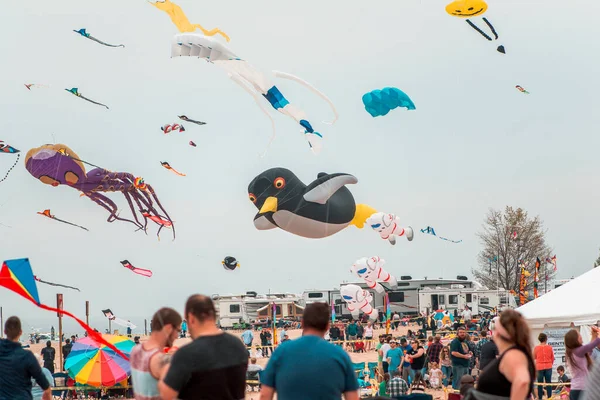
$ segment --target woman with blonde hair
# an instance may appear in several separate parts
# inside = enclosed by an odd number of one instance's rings
[[[523,317],[519,312],[512,310],[506,310],[493,320],[493,340],[497,345],[499,352],[499,357],[489,363],[479,377],[477,389],[470,392],[477,399],[477,393],[487,394],[504,397],[508,397],[512,400],[522,400],[530,398],[533,390],[533,384],[535,376],[535,368],[530,346],[530,329]]]
[[[452,370],[452,363],[450,357],[450,351],[448,346],[444,346],[439,356],[440,360],[440,364],[442,372],[442,378],[443,386],[448,386],[449,380]]]
[[[585,389],[587,381],[588,373],[592,368],[592,361],[590,354],[594,348],[600,346],[600,338],[598,338],[598,328],[594,326],[591,331],[592,341],[584,346],[582,338],[577,330],[573,329],[566,333],[564,339],[566,351],[566,357],[572,376],[570,398],[572,400],[578,400]]]

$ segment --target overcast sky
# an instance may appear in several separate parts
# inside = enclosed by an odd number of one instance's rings
[[[141,0],[29,1],[4,4],[0,18],[2,66],[0,93],[3,133],[0,139],[22,151],[21,163],[0,186],[0,223],[0,239],[1,259],[29,257],[38,277],[82,288],[81,294],[65,289],[65,309],[83,317],[85,300],[91,301],[93,326],[105,328],[102,307],[139,325],[162,305],[181,309],[191,293],[296,292],[311,288],[331,288],[353,278],[348,269],[359,257],[379,255],[395,275],[439,277],[470,275],[481,247],[476,237],[488,208],[521,207],[544,220],[549,244],[556,250],[560,278],[577,276],[590,268],[598,254],[600,207],[598,159],[600,114],[597,43],[599,2],[578,0],[556,1],[490,0],[487,15],[501,37],[491,44],[460,19],[445,14],[445,0],[307,1],[296,3],[269,1],[177,1],[192,22],[208,28],[219,27],[231,36],[230,49],[267,74],[273,69],[292,73],[312,83],[331,98],[341,115],[334,127],[319,123],[332,117],[327,104],[292,81],[276,81],[286,98],[306,111],[314,127],[325,136],[323,154],[313,157],[295,121],[271,110],[279,133],[266,158],[259,158],[270,136],[270,123],[251,98],[218,67],[194,58],[170,59],[170,41],[177,31],[167,15]],[[252,224],[256,210],[247,197],[247,184],[263,170],[278,166],[289,168],[308,185],[320,171],[353,173],[360,182],[349,187],[358,203],[366,203],[381,211],[394,213],[417,230],[431,224],[441,236],[464,240],[454,245],[419,233],[411,244],[402,239],[394,248],[370,230],[351,227],[326,239],[308,240],[280,230],[257,231]],[[147,236],[128,223],[106,223],[107,212],[72,188],[46,186],[27,173],[22,162],[27,150],[55,141],[69,145],[82,159],[111,170],[129,172],[151,184],[176,225],[177,241],[165,230],[159,243],[153,225]],[[360,102],[363,93],[388,86],[398,87],[412,98],[417,110],[394,109],[386,117],[372,118]],[[55,314],[39,310],[8,290],[0,290],[4,316],[19,314],[29,326],[53,321]],[[180,113],[209,123],[201,127],[184,123],[186,132],[163,135],[160,126],[178,121]],[[90,233],[38,216],[36,212],[48,208],[58,217],[90,228]],[[123,259],[155,273],[150,279],[136,275],[120,266]],[[77,87],[83,95],[110,106],[110,111],[76,98],[62,89]],[[82,28],[101,40],[127,47],[106,48],[71,31]],[[56,288],[39,284],[41,302],[54,305]],[[236,256],[242,267],[234,272],[224,271],[220,262],[226,255]],[[0,171],[6,171],[15,160],[14,155],[0,155]],[[129,211],[123,194],[111,193],[125,216]],[[163,160],[188,175],[182,178],[160,167]],[[51,89],[25,90],[23,83],[49,83]],[[495,51],[498,44],[506,46],[506,56]],[[531,94],[521,94],[514,85],[524,86]]]

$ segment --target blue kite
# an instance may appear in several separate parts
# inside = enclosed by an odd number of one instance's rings
[[[425,228],[420,230],[421,232],[425,234],[429,234],[438,238],[442,240],[448,241],[454,243],[459,243],[463,241],[461,240],[457,241],[442,237],[438,236],[437,235],[433,227],[428,226]]]
[[[116,45],[109,44],[105,42],[101,41],[87,33],[85,28],[84,28],[77,30],[72,30],[75,32],[79,34],[84,37],[94,41],[108,47],[126,47],[122,44]]]
[[[389,111],[398,107],[404,107],[411,111],[417,109],[411,99],[402,91],[396,88],[391,87],[387,87],[381,90],[374,90],[363,95],[362,100],[366,110],[373,117],[383,116],[389,113]]]

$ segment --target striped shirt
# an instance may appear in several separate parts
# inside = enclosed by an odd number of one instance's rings
[[[160,353],[160,349],[156,348],[148,350],[144,349],[142,343],[133,348],[130,356],[131,366],[131,375],[134,394],[134,398],[137,400],[160,400],[161,398],[158,388],[158,380],[152,376],[150,369],[150,362],[153,356]]]

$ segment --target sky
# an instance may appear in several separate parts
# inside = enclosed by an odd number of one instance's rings
[[[213,294],[287,292],[332,288],[354,279],[348,270],[357,258],[379,255],[393,274],[423,278],[470,276],[482,246],[476,238],[489,208],[520,207],[544,220],[548,242],[558,256],[558,279],[579,275],[591,268],[599,249],[600,189],[597,183],[600,113],[597,43],[600,3],[580,0],[556,1],[490,0],[486,15],[501,37],[490,43],[461,20],[445,13],[446,0],[327,1],[279,2],[268,0],[215,2],[178,0],[191,22],[225,31],[231,38],[230,49],[266,74],[275,69],[302,77],[330,97],[341,118],[333,127],[320,122],[332,118],[328,105],[304,88],[288,80],[274,80],[287,99],[306,111],[315,129],[324,135],[324,150],[314,157],[295,122],[271,109],[278,135],[264,159],[259,157],[271,135],[271,124],[252,99],[218,67],[192,57],[170,59],[170,43],[177,30],[166,14],[142,0],[32,1],[5,3],[1,14],[2,70],[0,77],[0,113],[4,125],[1,140],[23,151],[20,163],[0,186],[0,259],[28,257],[39,278],[81,288],[81,293],[64,289],[64,309],[85,317],[85,300],[90,300],[92,327],[107,327],[100,309],[109,308],[118,316],[140,325],[163,305],[183,311],[185,299],[193,293]],[[307,185],[321,172],[346,172],[358,177],[358,184],[349,187],[356,201],[395,215],[416,230],[432,225],[439,235],[464,241],[457,245],[417,233],[414,241],[391,245],[371,230],[350,227],[326,239],[305,239],[281,230],[257,231],[252,224],[256,209],[248,199],[247,185],[257,175],[271,167],[288,167]],[[72,188],[47,186],[30,176],[22,162],[28,149],[55,142],[66,144],[83,159],[108,169],[145,177],[176,224],[176,241],[164,229],[158,242],[153,225],[146,236],[127,223],[107,223],[107,212]],[[363,93],[389,86],[400,88],[412,98],[417,110],[395,109],[385,117],[371,118],[360,101]],[[57,322],[55,314],[40,310],[8,290],[0,290],[4,316],[19,315],[27,326],[46,327]],[[185,133],[162,134],[161,125],[177,122],[180,114],[209,123],[202,127],[184,123]],[[57,217],[88,227],[89,233],[35,214],[49,208]],[[107,43],[124,44],[125,48],[106,48],[72,32],[81,28]],[[41,301],[54,306],[57,288],[38,284]],[[155,274],[149,279],[133,274],[118,262],[124,259]],[[62,90],[74,87],[91,99],[107,104],[110,110],[87,103]],[[242,266],[234,272],[224,271],[220,261],[228,255],[236,257]],[[12,154],[0,156],[0,171],[6,171],[15,160]],[[129,211],[122,193],[110,193],[125,215]],[[47,83],[51,88],[26,91],[23,83]],[[188,176],[179,177],[159,165],[162,160]],[[500,43],[506,47],[506,56],[494,50]],[[521,85],[532,94],[521,94],[514,85]],[[67,331],[76,326],[66,320]]]

